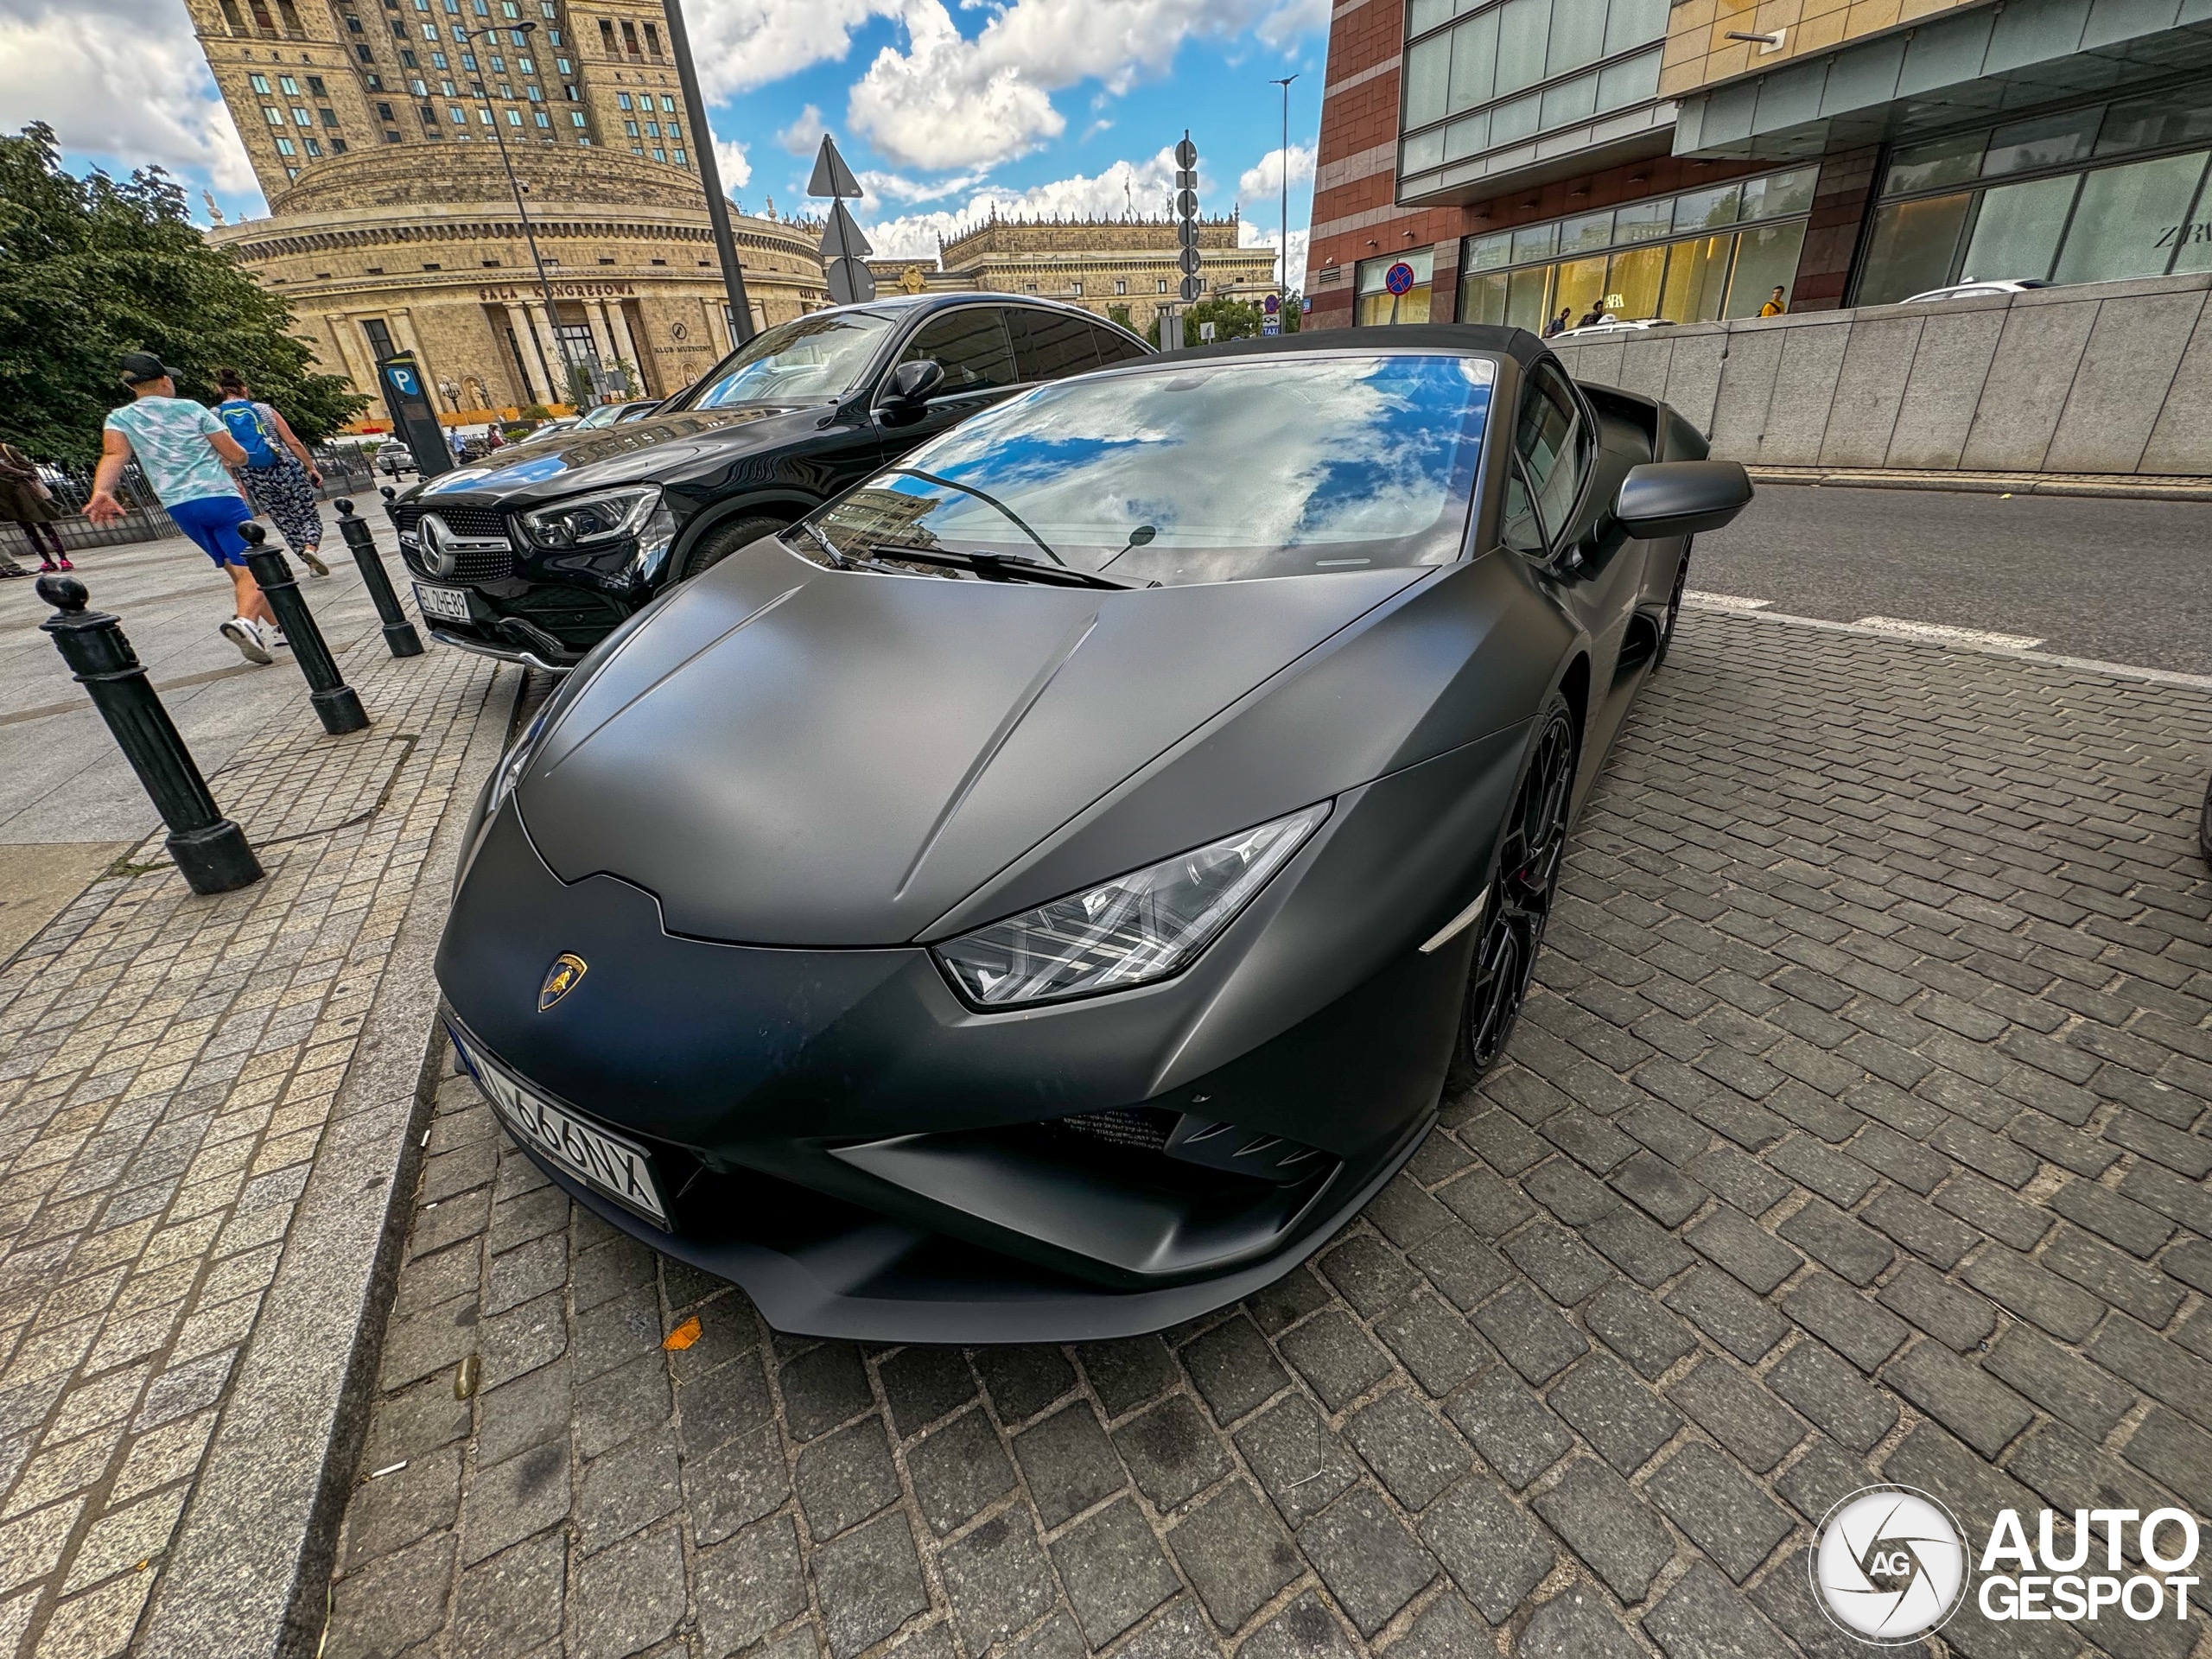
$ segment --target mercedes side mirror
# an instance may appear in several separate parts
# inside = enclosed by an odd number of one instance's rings
[[[880,410],[893,418],[910,417],[919,414],[930,397],[944,380],[943,367],[934,359],[921,359],[900,364],[887,378],[877,404]]]
[[[1744,467],[1735,461],[1707,461],[1647,463],[1632,468],[1621,484],[1613,513],[1628,536],[1639,540],[1661,540],[1719,529],[1732,522],[1753,497],[1753,486]]]

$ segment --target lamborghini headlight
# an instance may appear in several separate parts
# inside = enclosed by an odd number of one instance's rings
[[[988,1007],[1008,1007],[1120,989],[1166,978],[1188,967],[1326,817],[1331,804],[1325,802],[980,929],[935,947],[935,954],[969,1000]]]
[[[531,544],[544,550],[582,549],[640,534],[661,503],[661,488],[656,484],[607,491],[570,499],[519,515],[518,523]]]

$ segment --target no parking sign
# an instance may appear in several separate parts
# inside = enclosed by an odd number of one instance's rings
[[[1408,294],[1415,284],[1416,276],[1413,267],[1403,260],[1392,264],[1385,275],[1385,285],[1389,292],[1395,296],[1402,296]]]

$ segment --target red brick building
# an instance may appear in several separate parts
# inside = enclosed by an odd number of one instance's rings
[[[1601,317],[1697,321],[1758,315],[1777,289],[1790,311],[1889,302],[1971,278],[2093,281],[2198,269],[2191,248],[2212,248],[2212,27],[2154,0],[2138,16],[2097,23],[2070,0],[1341,0],[1332,14],[1306,279],[1313,327],[1452,320],[1574,326]]]

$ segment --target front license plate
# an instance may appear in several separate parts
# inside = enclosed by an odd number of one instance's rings
[[[466,590],[435,587],[416,582],[414,587],[418,606],[423,616],[467,624],[472,620]]]
[[[516,1138],[600,1192],[641,1214],[665,1230],[671,1230],[652,1157],[645,1150],[581,1119],[530,1091],[472,1053],[472,1069],[503,1122]]]

